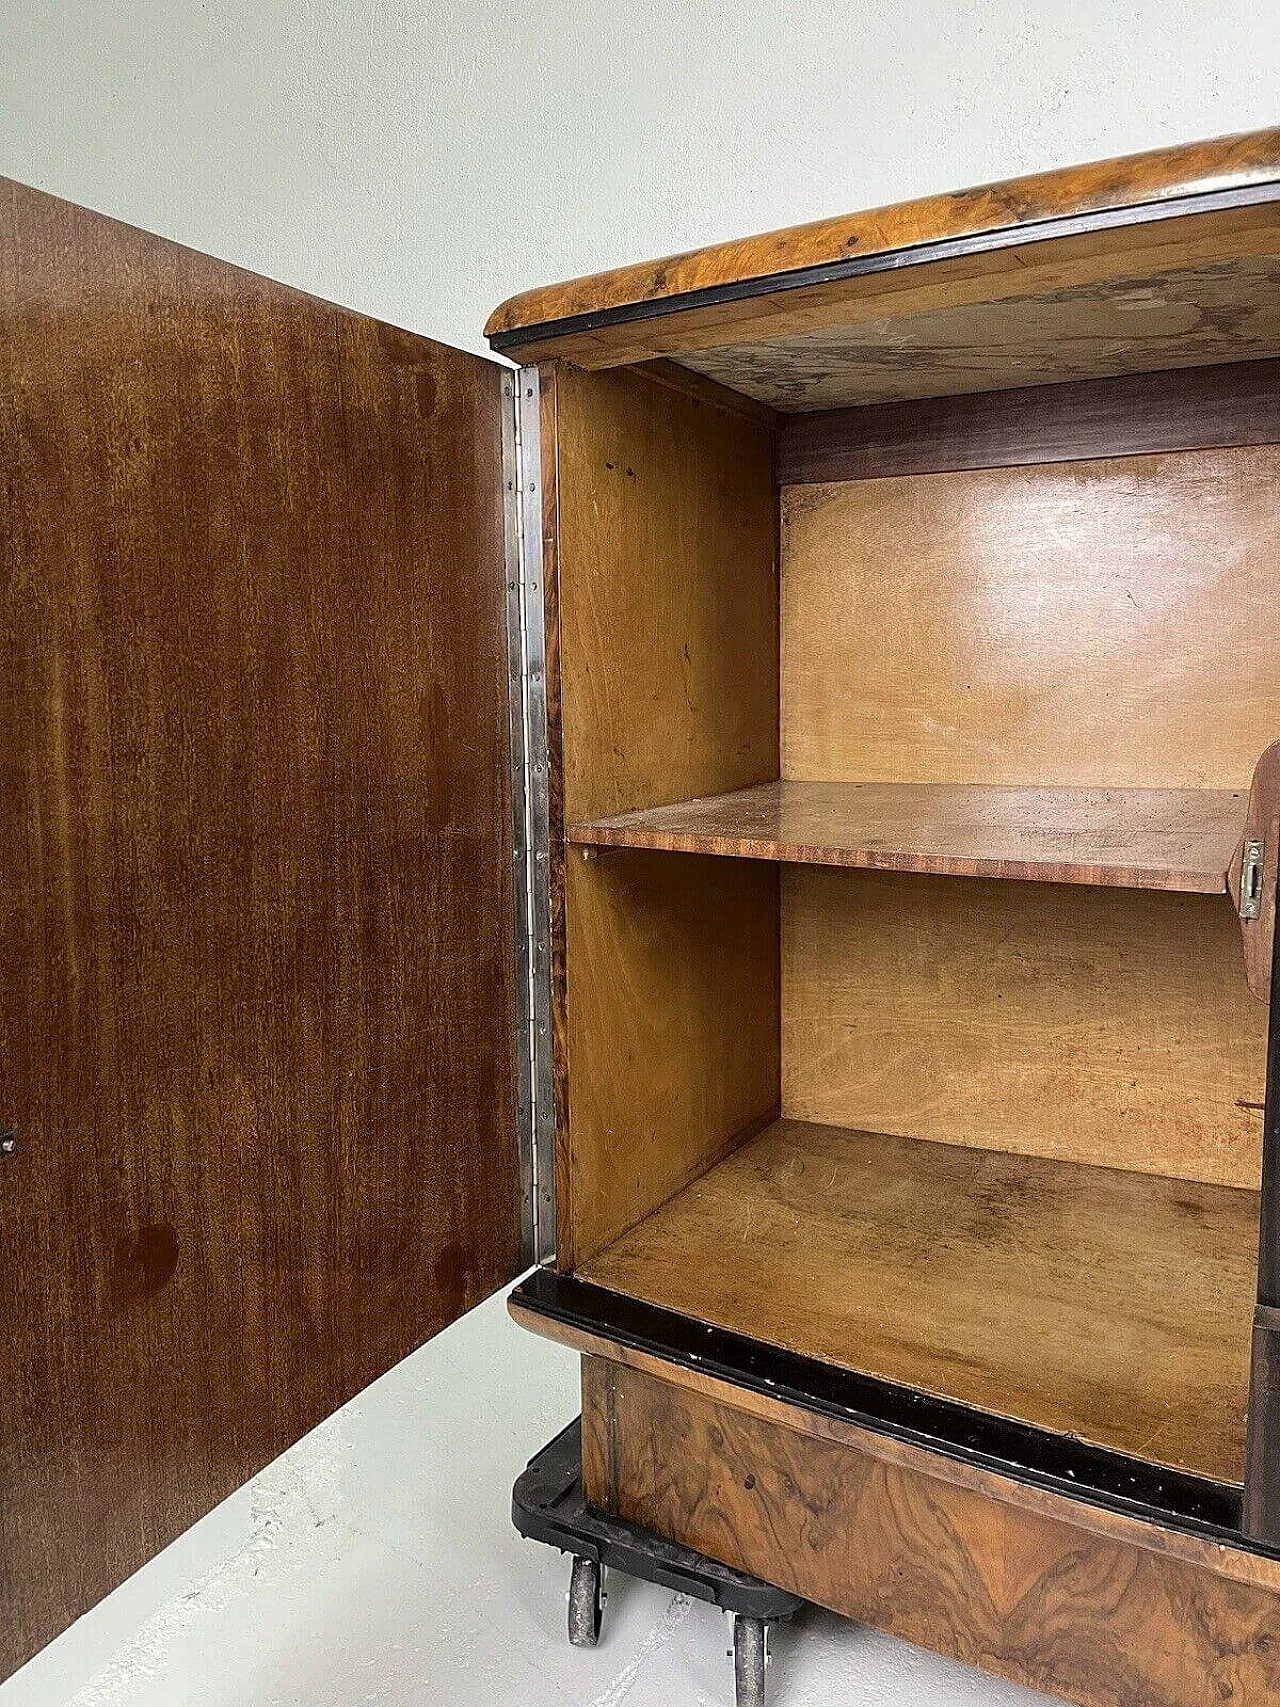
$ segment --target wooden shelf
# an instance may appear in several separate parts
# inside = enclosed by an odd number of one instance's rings
[[[1259,1201],[1255,1192],[803,1123],[779,1120],[579,1269],[581,1277],[639,1299],[829,1362],[1061,1432],[1140,1458],[1237,1485],[1242,1477]]]
[[[575,845],[653,849],[820,865],[1223,894],[1229,864],[1240,839],[1247,803],[1246,791],[827,783],[785,781],[575,825],[567,838]]]

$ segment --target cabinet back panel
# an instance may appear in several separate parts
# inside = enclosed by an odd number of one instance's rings
[[[584,865],[575,850],[564,865],[564,822],[768,781],[778,775],[778,510],[771,425],[635,372],[590,374],[560,367],[544,383],[544,474],[556,550],[547,556],[548,688],[553,740],[562,742],[564,799],[553,803],[553,983],[556,1033],[558,1253],[563,1268],[585,1260],[775,1114],[780,1100],[778,872],[764,868],[725,869],[723,861],[623,854]]]
[[[1226,898],[788,867],[782,876],[783,1110],[786,1117],[1257,1189],[1259,1181],[1268,1010],[1246,991],[1237,922]]]
[[[790,487],[783,490],[781,704],[781,775],[802,780],[975,782],[1245,788],[1259,753],[1280,731],[1280,447],[1242,447]]]

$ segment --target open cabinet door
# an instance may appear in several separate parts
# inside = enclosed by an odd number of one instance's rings
[[[516,1273],[521,1262],[502,468],[504,371],[0,179],[0,1133],[0,1391],[0,1671],[8,1672],[240,1483],[397,1360]]]

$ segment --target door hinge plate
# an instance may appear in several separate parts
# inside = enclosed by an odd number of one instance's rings
[[[1259,840],[1245,840],[1241,858],[1239,913],[1241,920],[1246,922],[1258,919],[1260,915],[1264,876],[1263,842]]]

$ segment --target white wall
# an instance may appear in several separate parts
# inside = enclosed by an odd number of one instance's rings
[[[487,311],[516,289],[778,225],[1100,156],[1280,121],[1280,17],[1275,0],[1066,0],[1016,4],[1009,0],[803,0],[772,8],[750,0],[633,0],[633,4],[435,0],[0,0],[0,171],[392,321],[477,349]]]

